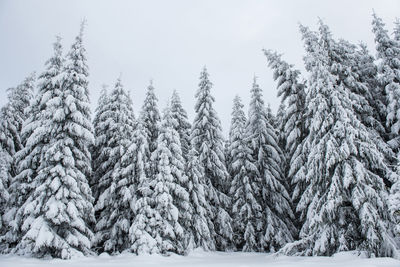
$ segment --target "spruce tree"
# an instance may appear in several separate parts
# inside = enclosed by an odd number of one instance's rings
[[[95,111],[93,122],[93,126],[95,139],[95,142],[91,148],[92,162],[92,168],[93,170],[91,178],[89,182],[95,202],[96,202],[100,194],[99,190],[99,177],[103,177],[105,172],[105,166],[101,165],[105,161],[104,158],[108,155],[105,155],[103,147],[106,147],[107,139],[106,135],[108,130],[106,127],[109,124],[106,124],[107,116],[105,116],[108,98],[108,94],[106,86],[104,85],[101,91]]]
[[[189,123],[187,113],[183,107],[180,99],[179,95],[175,89],[171,98],[170,109],[171,115],[174,121],[174,129],[179,133],[182,153],[183,156],[186,162],[190,148],[190,136],[191,124]]]
[[[305,109],[306,87],[304,83],[300,81],[300,71],[293,68],[293,66],[284,61],[278,53],[268,50],[264,50],[264,53],[267,58],[269,66],[274,70],[273,77],[277,82],[278,97],[281,97],[281,104],[288,107],[287,109],[281,110],[280,129],[283,135],[281,143],[284,145],[283,150],[285,154],[285,161],[283,165],[284,174],[292,192],[292,199],[296,204],[302,191],[302,184],[297,184],[294,178],[294,174],[298,171],[301,166],[298,161],[296,151],[300,146],[306,135],[306,130],[304,116]]]
[[[9,174],[8,173],[8,165],[6,161],[6,157],[4,152],[3,152],[1,148],[0,149],[0,234],[1,236],[5,234],[6,232],[7,226],[5,222],[3,220],[3,216],[5,213],[7,209],[7,204],[9,200],[9,194],[6,182]],[[7,247],[7,243],[3,242],[0,246],[0,252],[5,252]]]
[[[146,96],[141,111],[140,118],[147,133],[148,142],[149,146],[150,153],[154,152],[157,146],[157,141],[160,129],[160,123],[161,117],[157,105],[158,100],[155,94],[154,89],[153,83],[152,80],[147,88]]]
[[[62,70],[64,61],[62,54],[61,38],[58,36],[56,41],[53,45],[54,53],[52,57],[46,61],[46,69],[38,78],[38,91],[31,103],[27,108],[26,113],[26,118],[22,126],[20,137],[21,136],[23,148],[15,154],[15,175],[9,187],[10,195],[10,200],[8,204],[7,218],[9,226],[5,238],[5,242],[10,249],[14,248],[22,237],[21,228],[25,219],[24,208],[29,202],[28,200],[37,184],[35,181],[41,164],[43,154],[49,141],[48,135],[48,131],[42,131],[41,127],[44,121],[44,114],[48,101],[54,96],[55,92],[59,87],[59,83],[57,79]]]
[[[338,77],[338,81],[348,90],[352,92],[350,96],[352,103],[352,107],[356,115],[362,124],[366,126],[371,137],[385,155],[385,158],[392,161],[393,154],[390,148],[383,139],[384,135],[384,127],[381,123],[381,119],[378,115],[378,110],[373,109],[377,106],[373,98],[376,94],[374,88],[368,88],[369,84],[364,82],[365,78],[362,75],[362,70],[358,64],[359,57],[356,48],[356,46],[344,40],[335,41],[327,25],[320,20],[319,23],[320,45],[322,45],[327,52],[329,69],[332,74]],[[383,177],[384,181],[390,179],[389,177]]]
[[[233,217],[234,240],[237,248],[244,251],[261,251],[262,245],[258,237],[262,231],[261,217],[262,211],[259,197],[261,193],[261,184],[255,183],[258,176],[258,171],[251,154],[251,150],[245,136],[246,118],[243,109],[243,105],[238,95],[234,100],[231,123],[229,153],[231,159],[231,163],[229,167],[230,173],[233,180],[230,190],[230,194],[233,199],[232,211]]]
[[[375,59],[369,52],[365,43],[360,43],[358,48],[355,52],[354,59],[354,65],[352,69],[357,75],[360,82],[364,84],[367,88],[369,94],[366,94],[369,104],[372,108],[373,115],[376,120],[368,125],[373,126],[374,130],[381,136],[382,140],[386,140],[387,138],[385,126],[386,116],[386,94],[383,86],[379,84],[378,77],[378,69],[375,63]]]
[[[207,200],[207,185],[205,180],[204,169],[200,163],[197,151],[192,147],[189,152],[186,169],[189,181],[189,202],[192,206],[191,227],[191,231],[193,234],[193,248],[199,247],[207,251],[211,250],[212,251],[216,249],[215,241],[212,236],[215,230],[210,214],[212,214],[212,208]]]
[[[154,229],[154,236],[158,243],[159,252],[163,254],[170,252],[181,254],[185,253],[188,235],[192,235],[185,226],[191,219],[191,207],[188,202],[189,198],[187,190],[188,177],[184,174],[185,168],[181,148],[179,133],[173,128],[174,122],[168,107],[165,111],[157,143],[157,147],[152,156],[152,161],[157,163],[157,170],[155,178],[151,183],[153,190],[155,228]]]
[[[309,90],[306,101],[307,111],[306,115],[309,119],[309,133],[305,139],[303,148],[307,148],[308,157],[304,167],[297,175],[307,186],[297,206],[297,210],[304,214],[305,221],[300,232],[300,240],[287,245],[282,249],[283,253],[305,255],[331,255],[339,251],[354,250],[362,250],[378,256],[394,255],[395,251],[394,241],[390,238],[388,229],[387,194],[384,184],[378,173],[383,172],[389,173],[384,157],[371,137],[368,129],[360,120],[353,108],[354,93],[343,81],[338,75],[333,74],[331,66],[331,59],[328,48],[323,42],[313,43],[314,47],[307,52],[307,65],[310,66]]]
[[[12,160],[11,158],[20,150],[24,147],[23,146],[20,134],[21,134],[22,126],[27,117],[25,110],[29,105],[33,98],[35,86],[35,73],[33,73],[25,78],[21,84],[13,88],[8,89],[8,101],[6,105],[1,108],[0,119],[0,146],[7,155],[8,160]]]
[[[131,174],[136,185],[132,206],[134,218],[129,230],[129,235],[131,246],[131,251],[137,254],[160,253],[157,244],[158,240],[154,239],[154,229],[155,225],[153,203],[153,190],[150,185],[151,180],[147,172],[148,171],[149,157],[149,149],[147,141],[147,131],[140,121],[139,121],[132,134],[132,142],[122,160],[125,166],[124,172]]]
[[[49,98],[44,111],[44,123],[35,131],[48,133],[49,142],[42,156],[41,164],[38,169],[38,174],[34,180],[35,187],[24,208],[24,214],[27,216],[22,225],[23,236],[18,248],[19,253],[29,254],[38,257],[44,257],[51,256],[65,259],[81,253],[89,254],[93,235],[88,224],[94,221],[94,215],[91,192],[87,179],[91,174],[89,147],[93,142],[92,126],[90,120],[90,108],[88,90],[88,68],[86,62],[86,53],[83,43],[83,23],[80,33],[76,38],[67,56],[68,61],[64,69],[58,78],[60,85]]]
[[[378,80],[380,84],[384,89],[386,94],[386,125],[388,134],[389,144],[396,153],[399,150],[400,144],[399,136],[400,130],[400,64],[399,60],[400,56],[400,42],[391,39],[388,34],[382,19],[373,13],[372,30],[375,36],[375,40],[377,53],[377,57],[380,61],[378,67],[378,74],[379,72]]]
[[[229,175],[226,169],[224,154],[224,143],[222,135],[221,123],[217,116],[216,112],[213,107],[214,98],[211,94],[212,83],[209,81],[207,69],[204,68],[200,76],[199,88],[196,94],[197,101],[195,107],[196,115],[192,126],[191,141],[192,146],[198,151],[200,163],[204,169],[205,180],[207,185],[206,192],[207,201],[211,206],[212,210],[208,216],[211,216],[214,226],[214,231],[211,236],[215,239],[217,250],[223,250],[230,249],[232,237],[231,217],[228,212],[231,204],[231,199],[226,195],[228,186]]]
[[[260,250],[275,251],[287,243],[293,241],[293,236],[295,233],[295,228],[292,222],[294,216],[291,207],[290,197],[284,185],[284,181],[281,168],[282,154],[278,144],[278,139],[275,130],[268,119],[268,115],[262,97],[262,92],[254,77],[253,85],[251,91],[251,99],[248,120],[246,127],[246,139],[249,144],[251,156],[258,171],[258,175],[252,179],[261,189],[255,197],[261,205],[262,211],[261,221],[257,223],[262,230],[258,235],[257,240],[261,245]]]
[[[233,106],[231,116],[232,116],[231,121],[229,132],[229,137],[226,143],[226,157],[230,159],[227,162],[227,168],[230,175],[232,178],[234,175],[232,163],[233,164],[234,160],[231,155],[234,144],[238,139],[243,138],[243,133],[246,123],[246,117],[243,110],[244,104],[243,106],[242,101],[239,96],[235,96],[233,102]]]
[[[103,172],[103,176],[96,177],[99,181],[98,183],[99,197],[94,208],[97,216],[95,245],[101,251],[105,251],[111,253],[118,253],[130,248],[129,235],[129,229],[132,222],[132,213],[130,205],[133,197],[135,184],[132,175],[124,171],[124,166],[122,162],[122,157],[126,152],[131,142],[131,135],[134,129],[134,117],[133,113],[132,102],[122,85],[119,78],[110,94],[102,115],[103,124],[101,127],[104,131],[102,133],[105,143],[100,149],[101,161],[97,163],[101,168]]]
[[[1,178],[6,190],[10,190],[9,187],[13,181],[13,177],[16,175],[15,154],[23,148],[25,140],[24,141],[21,135],[22,127],[24,122],[27,118],[29,113],[27,109],[29,106],[34,94],[36,76],[34,72],[27,77],[23,81],[21,84],[13,88],[8,89],[8,101],[5,106],[2,107],[0,111],[0,147],[2,151],[3,161],[3,167],[6,170]],[[12,219],[10,216],[6,215],[6,220]],[[3,216],[2,212],[0,216]]]

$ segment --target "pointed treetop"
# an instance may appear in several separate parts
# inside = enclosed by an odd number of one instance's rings
[[[79,38],[82,39],[83,37],[84,31],[87,24],[87,22],[86,18],[83,18],[81,22],[80,27]]]

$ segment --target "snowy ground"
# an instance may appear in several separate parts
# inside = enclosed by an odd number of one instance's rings
[[[74,266],[93,267],[144,267],[151,266],[174,267],[207,267],[211,266],[234,267],[259,266],[271,266],[288,267],[292,266],[301,267],[320,267],[329,266],[352,267],[371,267],[375,266],[396,267],[400,267],[400,261],[390,258],[364,258],[358,257],[351,253],[341,253],[331,257],[295,257],[277,256],[269,254],[255,253],[221,253],[196,251],[185,257],[174,255],[169,257],[159,256],[160,255],[135,256],[131,254],[126,254],[115,256],[101,255],[97,257],[91,257],[75,259],[65,261],[57,259],[51,260],[42,260],[12,256],[4,255],[0,255],[0,267],[43,267],[47,266],[68,267]]]

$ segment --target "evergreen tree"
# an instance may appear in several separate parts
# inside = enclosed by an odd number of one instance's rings
[[[180,254],[184,254],[186,249],[187,239],[191,239],[186,235],[192,235],[185,226],[191,221],[191,207],[188,202],[189,198],[187,187],[188,179],[184,172],[184,161],[182,154],[179,134],[174,128],[174,120],[168,107],[165,112],[160,133],[157,142],[157,147],[152,156],[152,161],[158,163],[155,179],[151,183],[151,187],[154,188],[153,194],[154,206],[154,217],[155,221],[154,236],[158,243],[159,252],[163,254],[165,253],[172,252]]]
[[[65,259],[81,253],[89,253],[93,234],[87,224],[94,221],[91,191],[87,179],[91,173],[89,146],[93,143],[92,126],[90,120],[90,109],[87,78],[88,74],[85,51],[82,40],[83,34],[83,23],[81,30],[67,56],[69,61],[59,77],[60,87],[56,88],[47,102],[44,112],[44,122],[34,131],[48,133],[49,142],[43,154],[37,175],[34,180],[34,189],[24,208],[25,219],[22,225],[23,236],[21,241],[18,245],[18,252],[26,254],[30,254],[37,257],[53,256]]]
[[[189,181],[189,202],[192,206],[191,232],[193,233],[194,242],[193,247],[195,248],[200,247],[206,251],[211,250],[211,251],[215,250],[215,240],[211,237],[215,230],[210,214],[212,214],[212,208],[207,200],[207,185],[205,180],[204,169],[200,163],[197,151],[192,147],[189,152],[186,170]]]
[[[355,65],[351,68],[356,74],[360,82],[364,84],[367,88],[369,94],[366,94],[369,104],[372,108],[373,115],[376,121],[371,121],[373,122],[369,124],[375,129],[384,141],[387,138],[385,126],[386,116],[386,94],[384,88],[379,84],[378,77],[378,71],[377,67],[375,63],[375,59],[369,52],[365,43],[360,43],[359,48],[355,51],[354,60]]]
[[[2,151],[3,159],[3,167],[6,171],[3,173],[2,182],[5,186],[5,190],[9,190],[9,187],[12,182],[12,177],[16,176],[15,154],[23,148],[23,141],[21,134],[23,124],[27,117],[28,112],[25,111],[29,106],[34,94],[35,82],[35,72],[25,78],[23,82],[19,85],[17,87],[8,89],[8,103],[0,109],[0,147]]]
[[[243,109],[243,105],[239,97],[235,97],[233,107],[230,134],[230,142],[229,151],[231,162],[229,168],[231,176],[233,179],[230,190],[230,194],[233,198],[232,212],[233,216],[233,220],[234,238],[237,248],[246,251],[260,251],[262,246],[258,237],[262,231],[260,198],[259,198],[261,191],[260,184],[257,184],[255,179],[258,175],[258,171],[251,154],[249,144],[245,138],[245,134],[246,118]]]
[[[362,82],[365,80],[362,76],[362,66],[359,68],[358,62],[359,56],[357,55],[356,46],[344,40],[338,42],[334,40],[327,25],[320,20],[319,23],[320,43],[327,52],[329,69],[332,74],[338,77],[338,82],[342,84],[345,88],[351,92],[350,99],[352,103],[352,107],[356,115],[362,124],[366,126],[371,137],[375,142],[384,154],[386,159],[392,161],[393,154],[390,148],[383,139],[385,135],[385,129],[381,123],[381,119],[378,115],[378,111],[373,108],[377,106],[374,102],[373,97],[376,95],[375,88],[368,88],[368,83]],[[389,177],[383,177],[384,180],[388,180]]]
[[[154,152],[157,146],[157,141],[160,129],[159,130],[160,124],[160,120],[161,120],[157,105],[158,100],[154,92],[154,89],[152,81],[150,81],[150,85],[148,86],[145,99],[141,111],[140,118],[147,133],[148,142],[149,146],[150,153]]]
[[[283,164],[284,175],[290,184],[293,191],[292,195],[292,199],[296,204],[302,191],[302,186],[296,183],[293,176],[302,165],[297,162],[296,151],[300,146],[306,135],[306,130],[304,116],[306,92],[305,84],[299,80],[300,72],[292,67],[294,66],[282,60],[281,55],[278,54],[269,50],[264,50],[264,54],[266,55],[268,61],[268,65],[274,70],[273,77],[277,82],[278,97],[281,97],[281,103],[289,108],[281,111],[282,115],[280,125],[283,137],[282,137],[284,145],[283,150],[285,154],[285,163]]]
[[[297,210],[304,214],[305,221],[300,232],[300,240],[285,246],[282,251],[288,254],[313,255],[331,255],[339,251],[354,250],[363,250],[378,256],[391,255],[395,252],[394,242],[389,236],[387,220],[388,219],[386,198],[387,194],[383,181],[377,173],[381,172],[389,173],[383,155],[371,138],[367,128],[360,120],[353,108],[354,93],[339,76],[332,73],[331,56],[328,48],[324,42],[314,43],[314,47],[308,52],[306,65],[312,66],[309,81],[309,91],[306,101],[307,111],[306,115],[309,119],[309,133],[305,139],[303,148],[307,148],[308,157],[304,167],[297,175],[307,186],[297,206]]]
[[[243,131],[245,127],[246,123],[246,117],[243,110],[244,104],[243,106],[242,101],[239,96],[235,96],[233,102],[233,106],[231,116],[232,116],[231,121],[228,140],[226,143],[226,154],[229,159],[227,162],[227,168],[230,175],[232,177],[234,176],[232,163],[235,161],[231,154],[234,145],[233,143],[244,137],[243,136]]]
[[[7,204],[9,200],[9,194],[8,189],[6,186],[6,182],[9,174],[8,173],[8,165],[6,161],[6,157],[4,152],[3,152],[1,148],[0,149],[0,235],[4,235],[6,231],[6,225],[4,221],[3,220],[3,216],[5,213],[7,209]],[[3,243],[0,247],[0,252],[2,252],[6,250],[7,243],[3,242]]]
[[[204,170],[205,180],[207,185],[206,192],[207,201],[211,206],[212,210],[208,216],[211,216],[214,226],[214,231],[211,235],[216,240],[216,249],[223,250],[229,249],[231,245],[232,235],[231,218],[228,212],[230,206],[231,200],[226,194],[228,186],[228,175],[225,164],[224,151],[224,144],[222,134],[221,124],[213,107],[214,99],[210,92],[212,85],[208,77],[207,69],[204,68],[200,76],[200,80],[199,89],[196,94],[197,101],[195,107],[196,116],[192,126],[191,141],[192,146],[199,152],[199,160]]]
[[[101,168],[103,172],[103,176],[95,177],[99,180],[97,188],[99,196],[95,206],[95,210],[97,215],[96,232],[96,237],[94,245],[98,247],[100,251],[104,251],[112,253],[118,253],[130,248],[129,235],[129,229],[132,222],[132,214],[130,204],[134,190],[135,185],[132,176],[123,170],[122,156],[125,154],[131,142],[131,137],[134,127],[134,117],[133,113],[132,102],[127,93],[123,88],[120,78],[111,92],[102,114],[103,125],[100,127],[106,131],[102,132],[105,143],[100,149],[101,161],[97,163]]]
[[[186,162],[190,148],[190,135],[191,125],[188,120],[188,117],[186,112],[182,106],[180,98],[176,90],[174,90],[171,100],[170,109],[171,115],[173,119],[174,123],[174,129],[179,133],[182,153],[183,156]]]
[[[46,70],[39,76],[38,91],[31,103],[26,109],[26,117],[22,125],[21,134],[20,133],[23,148],[14,155],[16,168],[15,169],[15,175],[9,187],[10,195],[6,217],[9,225],[7,233],[4,237],[9,249],[14,248],[22,238],[21,227],[24,221],[24,208],[29,202],[26,200],[31,196],[32,192],[37,185],[34,180],[38,174],[38,169],[41,163],[43,154],[49,141],[48,132],[39,130],[43,123],[44,119],[44,113],[48,101],[55,95],[55,90],[59,88],[58,76],[62,71],[64,59],[62,53],[61,38],[57,37],[57,41],[53,44],[54,52],[53,56],[46,62]],[[32,84],[32,80],[26,84]]]
[[[35,73],[31,73],[19,86],[8,89],[8,103],[1,109],[0,118],[0,145],[4,152],[7,153],[7,158],[11,161],[16,152],[17,152],[23,148],[22,140],[20,135],[21,133],[23,123],[27,118],[27,113],[25,113],[25,109],[29,106],[31,100],[33,99],[35,83]]]
[[[95,138],[95,142],[91,148],[92,162],[92,170],[93,168],[92,176],[89,182],[95,202],[96,202],[101,192],[98,192],[99,184],[99,177],[104,177],[104,166],[101,165],[105,161],[104,158],[108,155],[104,155],[103,147],[106,147],[107,139],[106,135],[108,130],[106,122],[107,118],[104,114],[107,110],[106,109],[107,105],[108,97],[107,87],[104,85],[101,91],[95,111],[93,122],[94,134]]]
[[[285,181],[283,180],[281,167],[282,153],[278,145],[278,139],[275,130],[268,119],[268,115],[262,99],[262,92],[254,77],[253,86],[251,90],[251,99],[248,120],[246,127],[246,139],[249,143],[250,154],[258,171],[258,175],[252,179],[256,185],[261,188],[261,192],[255,195],[256,200],[261,203],[262,213],[262,220],[256,224],[264,231],[260,232],[257,239],[261,246],[260,250],[275,251],[287,243],[293,241],[293,236],[295,233],[295,228],[292,222],[294,216],[291,207],[290,197],[284,185]],[[254,187],[255,192],[258,192]]]
[[[375,40],[377,53],[377,57],[380,61],[378,68],[378,74],[379,72],[378,80],[380,84],[384,89],[386,94],[386,123],[387,131],[389,134],[389,144],[396,153],[399,149],[400,145],[399,135],[400,131],[400,63],[399,59],[400,57],[400,42],[391,39],[388,34],[382,19],[375,14],[373,14],[373,19],[372,24],[373,28],[372,30],[375,35]]]
[[[131,244],[131,251],[137,254],[155,253],[159,253],[157,243],[158,241],[153,236],[155,224],[154,219],[153,198],[152,200],[153,191],[150,185],[151,180],[147,174],[149,161],[149,149],[147,141],[146,130],[140,121],[139,121],[132,135],[132,142],[125,155],[123,156],[122,161],[125,167],[124,172],[131,174],[134,180],[134,184],[136,184],[135,193],[133,196],[132,206],[134,218],[129,230],[129,236]]]

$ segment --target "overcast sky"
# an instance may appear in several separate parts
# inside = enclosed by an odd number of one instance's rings
[[[298,29],[298,22],[315,29],[318,17],[322,18],[330,27],[335,37],[346,39],[353,42],[365,41],[371,50],[375,49],[371,30],[371,15],[373,9],[386,22],[388,30],[392,33],[393,22],[400,13],[400,0],[348,1],[344,0],[324,1],[317,0],[309,1],[260,1],[253,0],[239,1],[230,0],[222,1],[154,0],[140,1],[102,1],[8,0],[0,0],[0,106],[5,103],[6,89],[16,85],[32,71],[42,72],[45,62],[52,54],[52,45],[56,35],[62,36],[65,52],[69,49],[78,31],[81,20],[86,17],[88,23],[84,41],[88,54],[90,89],[92,104],[94,108],[102,84],[113,86],[121,72],[124,87],[131,91],[136,115],[140,109],[149,80],[153,79],[159,101],[159,108],[163,109],[174,88],[180,93],[185,108],[193,120],[194,95],[198,87],[199,73],[205,64],[208,69],[214,86],[212,92],[216,99],[215,107],[221,119],[225,134],[229,128],[232,100],[236,94],[241,96],[247,108],[252,79],[255,74],[264,92],[264,99],[275,111],[279,104],[276,94],[276,87],[261,48],[273,49],[285,54],[283,58],[303,71],[303,47]]]

